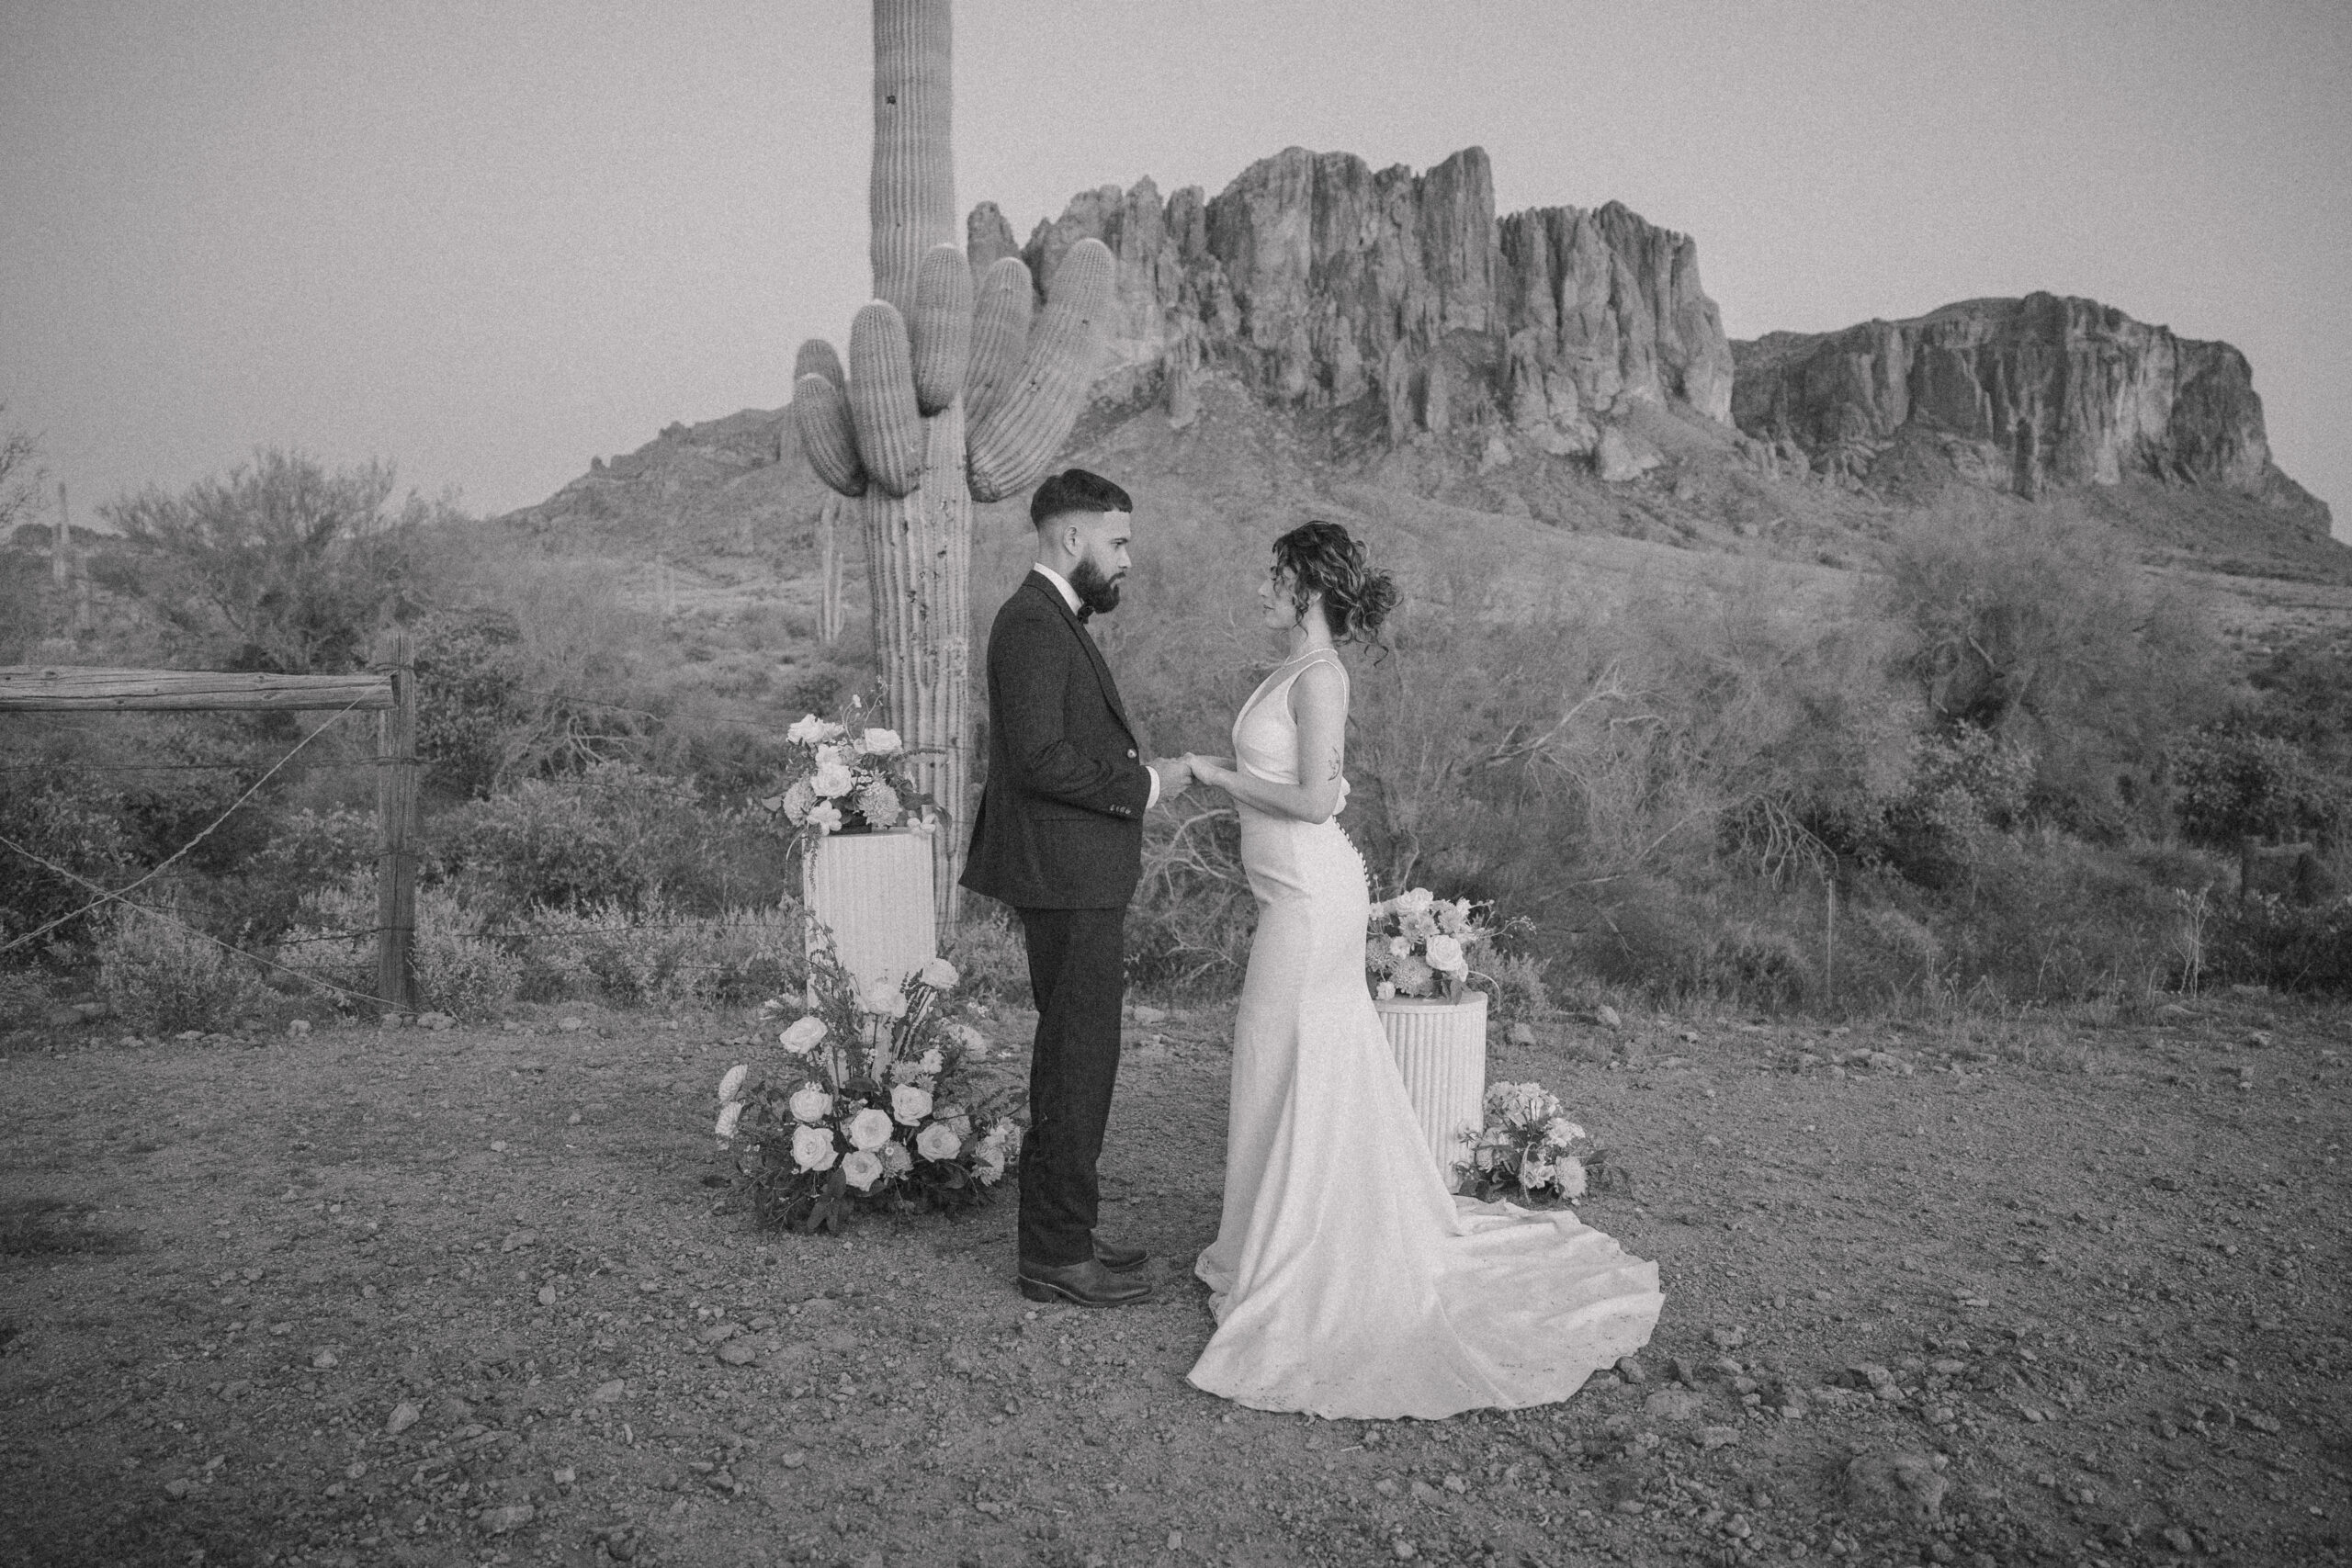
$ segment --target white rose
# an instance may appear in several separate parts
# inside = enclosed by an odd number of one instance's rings
[[[935,1122],[921,1130],[916,1138],[916,1150],[923,1158],[935,1161],[952,1160],[961,1149],[961,1139],[953,1128],[942,1122]]]
[[[1466,958],[1460,942],[1453,936],[1440,934],[1430,937],[1426,948],[1426,960],[1432,968],[1444,973],[1460,975],[1467,970]]]
[[[860,1003],[862,1010],[874,1015],[894,1019],[905,1017],[908,1004],[902,990],[885,979],[864,990]]]
[[[944,1066],[944,1053],[936,1046],[926,1051],[917,1064],[920,1073],[928,1076],[935,1076],[943,1070]]]
[[[841,810],[829,801],[820,801],[808,812],[807,824],[817,829],[820,834],[829,834],[840,830],[843,821]]]
[[[903,1144],[894,1141],[883,1145],[878,1153],[886,1171],[893,1177],[903,1176],[913,1169],[913,1157]]]
[[[797,1169],[806,1172],[826,1170],[833,1165],[836,1156],[834,1141],[830,1130],[813,1126],[801,1126],[795,1129],[792,1146]]]
[[[740,1118],[744,1107],[743,1102],[730,1100],[721,1108],[716,1125],[716,1136],[722,1140],[731,1138],[735,1134]]]
[[[891,756],[902,750],[903,741],[895,731],[887,728],[870,727],[864,731],[861,742],[862,750],[870,754],[877,756]]]
[[[823,1020],[813,1015],[801,1018],[780,1034],[779,1042],[783,1048],[795,1055],[806,1055],[826,1037],[828,1027]]]
[[[878,1148],[891,1137],[892,1122],[889,1114],[878,1109],[867,1108],[859,1111],[851,1119],[846,1130],[851,1142],[857,1150],[869,1151]]]
[[[723,1077],[718,1092],[722,1103],[734,1100],[748,1075],[748,1066],[744,1065],[733,1066]]]
[[[917,1125],[932,1111],[933,1101],[931,1091],[914,1084],[900,1084],[891,1091],[892,1113],[899,1123],[910,1126]]]
[[[1434,902],[1434,895],[1428,888],[1413,888],[1399,896],[1393,902],[1393,906],[1398,912],[1419,913],[1429,910]]]
[[[1585,1195],[1587,1189],[1587,1175],[1582,1161],[1569,1156],[1558,1162],[1555,1179],[1562,1195],[1568,1200],[1575,1200]]]
[[[879,1156],[866,1149],[858,1149],[852,1152],[842,1159],[842,1168],[847,1184],[862,1192],[870,1190],[884,1174],[885,1168]]]
[[[787,739],[794,743],[812,745],[823,739],[827,727],[826,722],[812,715],[805,715],[802,719],[794,723],[787,730]]]
[[[790,1096],[787,1104],[794,1118],[800,1122],[813,1124],[820,1122],[831,1111],[833,1105],[832,1096],[816,1085],[802,1087]]]
[[[922,984],[934,989],[943,991],[954,988],[959,982],[960,976],[956,967],[944,958],[933,957],[926,962],[920,972],[920,978]]]
[[[854,775],[849,768],[837,761],[821,761],[808,783],[818,796],[830,800],[850,794],[854,785]]]

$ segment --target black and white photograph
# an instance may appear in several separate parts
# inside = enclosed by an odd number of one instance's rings
[[[693,0],[654,7],[527,0],[0,0],[0,1563],[11,1568],[2275,1568],[2352,1562],[2352,12],[2335,0]]]

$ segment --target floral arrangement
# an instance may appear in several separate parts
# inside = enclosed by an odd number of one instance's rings
[[[1559,1099],[1534,1083],[1490,1085],[1485,1098],[1486,1126],[1476,1133],[1463,1176],[1472,1195],[1485,1200],[1498,1197],[1539,1201],[1548,1197],[1570,1202],[1585,1195],[1588,1186],[1587,1158],[1601,1159],[1579,1147],[1585,1142],[1585,1129],[1568,1118]]]
[[[897,827],[912,818],[916,826],[927,825],[920,813],[933,803],[914,786],[904,772],[905,745],[894,729],[820,718],[811,713],[795,723],[786,731],[788,746],[784,791],[759,802],[763,808],[784,820],[792,833],[808,840],[837,832],[876,831]],[[853,698],[853,719],[859,705]]]
[[[1475,953],[1502,933],[1507,925],[1494,919],[1491,905],[1474,905],[1469,899],[1439,900],[1426,888],[1413,888],[1393,898],[1373,904],[1366,952],[1367,968],[1377,997],[1384,1000],[1397,997],[1438,997],[1459,1000],[1473,975],[1471,960]]]
[[[1017,1159],[1023,1129],[1001,1110],[999,1096],[976,1092],[967,1066],[988,1053],[986,1038],[968,1023],[950,1017],[943,1000],[960,980],[952,964],[933,958],[898,987],[863,991],[824,942],[810,957],[809,1008],[802,1011],[773,998],[762,1006],[763,1026],[801,1011],[775,1038],[786,1060],[774,1075],[754,1079],[749,1064],[732,1066],[720,1081],[717,1136],[735,1155],[738,1177],[761,1221],[805,1232],[843,1232],[854,1205],[960,1209],[985,1199]]]

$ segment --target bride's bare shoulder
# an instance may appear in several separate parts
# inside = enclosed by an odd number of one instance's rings
[[[1292,685],[1294,712],[1304,712],[1311,708],[1324,711],[1346,709],[1348,698],[1348,681],[1345,670],[1335,659],[1318,659],[1306,666]]]

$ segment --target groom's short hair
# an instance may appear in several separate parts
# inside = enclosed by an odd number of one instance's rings
[[[1033,496],[1030,511],[1034,528],[1042,529],[1057,517],[1073,512],[1102,513],[1133,513],[1133,503],[1126,491],[1108,479],[1089,471],[1073,468],[1051,476],[1040,485]]]

